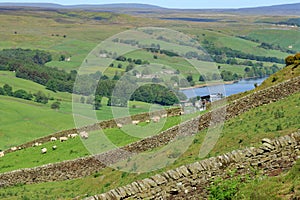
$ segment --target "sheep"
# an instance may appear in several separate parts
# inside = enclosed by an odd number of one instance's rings
[[[84,132],[80,132],[80,137],[83,139],[88,139],[89,135],[86,131],[82,131]]]
[[[138,120],[134,120],[136,121],[132,121],[133,126],[134,125],[136,125],[141,122]]]
[[[41,151],[42,154],[46,154],[47,152],[47,148],[42,148]]]
[[[152,119],[154,123],[158,123],[160,121],[160,117],[158,116],[153,117]]]
[[[122,128],[124,126],[121,124],[117,124],[118,129],[119,128]]]
[[[166,114],[164,114],[160,117],[163,118],[167,118],[169,116]]]
[[[3,157],[5,156],[3,155],[5,155],[3,151],[1,151],[0,154],[0,158]]]
[[[150,123],[150,120],[146,120],[146,123]]]
[[[16,151],[17,149],[17,147],[11,147],[11,151]]]
[[[34,147],[41,146],[42,144],[43,143],[39,143],[37,142],[32,145]]]
[[[69,139],[66,137],[61,137],[59,138],[60,142],[68,141],[67,140]]]
[[[57,148],[57,146],[55,144],[53,147],[52,145],[52,150],[56,150]]]
[[[70,138],[74,138],[78,136],[78,134],[68,134],[69,139]]]
[[[51,137],[50,140],[52,142],[57,141],[57,138],[55,137]]]

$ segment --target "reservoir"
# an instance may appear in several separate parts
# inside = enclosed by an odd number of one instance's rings
[[[255,88],[254,84],[257,83],[259,86],[267,77],[263,78],[251,79],[243,79],[235,83],[231,84],[218,85],[191,89],[181,90],[188,98],[190,98],[198,96],[203,96],[220,93],[224,95],[222,96],[228,96],[239,93],[254,89]]]

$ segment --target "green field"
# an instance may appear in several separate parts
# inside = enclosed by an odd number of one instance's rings
[[[278,102],[253,109],[236,118],[230,120],[226,122],[220,139],[209,156],[213,156],[222,154],[232,150],[252,146],[258,146],[262,138],[271,138],[291,133],[299,129],[299,110],[294,108],[299,107],[300,92]],[[167,169],[163,169],[151,173],[141,174],[140,175],[127,173],[114,170],[114,169],[107,168],[92,176],[86,177],[81,179],[49,183],[44,183],[32,185],[21,185],[14,187],[0,189],[0,195],[4,199],[17,199],[21,195],[29,197],[31,199],[48,198],[63,198],[70,199],[77,196],[84,197],[82,194],[89,196],[100,193],[119,186],[124,185],[133,181],[138,180],[163,171]],[[186,152],[172,165],[166,168],[168,169],[177,167],[188,163],[192,163],[198,160],[199,150],[205,135],[205,131],[196,135],[194,141]],[[38,148],[35,153],[37,157],[32,159],[35,160],[41,156]],[[69,155],[71,151],[68,149],[64,155]],[[10,155],[14,156],[22,151]],[[282,128],[277,128],[279,124]],[[28,151],[35,151],[33,149]]]
[[[144,122],[139,124],[138,126],[132,125],[126,125],[121,129],[115,128],[98,131],[89,132],[89,140],[82,142],[80,138],[70,139],[62,144],[60,141],[44,143],[41,147],[34,147],[28,148],[15,152],[7,154],[6,156],[0,159],[0,173],[18,169],[34,167],[49,163],[60,162],[77,158],[89,155],[93,153],[92,144],[98,146],[102,149],[97,149],[97,153],[103,152],[132,143],[146,137],[155,135],[186,120],[190,119],[200,114],[199,112],[179,117],[180,116],[166,118],[166,120],[162,120],[158,123],[152,123],[148,124]],[[49,151],[46,156],[41,154],[40,149],[46,147]],[[51,149],[54,144],[59,148],[53,152]],[[86,149],[85,145],[89,145],[89,149]],[[106,136],[109,141],[105,140]]]

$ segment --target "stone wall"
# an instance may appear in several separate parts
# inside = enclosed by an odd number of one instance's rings
[[[68,161],[46,165],[30,169],[26,169],[18,170],[6,173],[0,174],[0,180],[8,180],[1,182],[0,187],[14,185],[20,183],[30,184],[35,183],[51,181],[57,181],[78,178],[90,175],[104,168],[106,166],[102,163],[112,164],[130,157],[135,154],[143,152],[158,147],[166,145],[180,134],[189,135],[195,134],[211,125],[211,119],[213,115],[217,116],[226,109],[226,120],[241,114],[255,107],[274,102],[300,91],[300,77],[299,77],[280,84],[244,97],[222,108],[216,109],[210,112],[196,118],[173,127],[157,135],[146,138],[118,149],[113,150],[99,155],[82,158],[75,160]],[[106,124],[107,127],[115,127],[114,120]],[[58,136],[69,133],[67,130],[66,132],[55,135]],[[178,114],[179,109],[173,113]],[[144,114],[145,120],[148,114]],[[97,126],[95,126],[90,129],[97,128]],[[218,117],[217,119],[215,123],[218,123]],[[69,130],[71,134],[73,130]],[[85,130],[91,130],[86,128]],[[75,128],[74,131],[78,131]]]
[[[176,169],[167,171],[142,180],[136,181],[128,185],[114,189],[106,193],[86,198],[86,200],[91,200],[136,199],[185,199],[189,198],[196,199],[206,199],[208,195],[207,187],[218,177],[225,179],[229,178],[228,173],[229,170],[236,170],[236,174],[240,176],[249,175],[255,173],[253,169],[258,170],[262,170],[265,175],[276,175],[285,170],[290,168],[300,156],[300,131],[299,131],[288,136],[281,137],[273,140],[267,139],[262,140],[262,145],[258,148],[249,148],[242,150],[233,151],[217,157],[214,157],[191,164],[180,167]]]

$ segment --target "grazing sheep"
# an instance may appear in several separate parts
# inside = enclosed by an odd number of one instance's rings
[[[16,151],[17,149],[17,147],[11,147],[11,151]]]
[[[160,117],[158,116],[153,117],[152,119],[154,123],[158,123],[160,121]]]
[[[164,114],[160,117],[165,118],[169,117],[168,116],[167,114]]]
[[[150,120],[146,120],[146,123],[150,123]]]
[[[18,147],[18,150],[22,150],[22,147]]]
[[[51,142],[56,141],[57,141],[57,138],[55,137],[51,137],[50,140]]]
[[[141,122],[138,120],[134,120],[136,121],[132,121],[133,126],[134,125],[136,125]]]
[[[124,126],[121,124],[117,124],[118,129],[119,128],[122,128]]]
[[[68,141],[67,140],[69,139],[66,137],[61,137],[59,138],[60,142]]]
[[[42,148],[41,151],[42,154],[46,154],[47,152],[47,148]]]
[[[82,131],[84,132],[80,132],[80,137],[83,139],[88,139],[89,135],[86,131]]]
[[[32,145],[34,147],[41,146],[42,144],[43,143],[39,143],[37,142]]]
[[[69,139],[70,138],[74,138],[78,136],[78,134],[68,134]]]
[[[0,154],[0,158],[3,157],[5,156],[3,155],[5,155],[3,151],[1,151]]]
[[[57,148],[57,146],[55,144],[53,147],[52,145],[52,150],[56,150]]]

